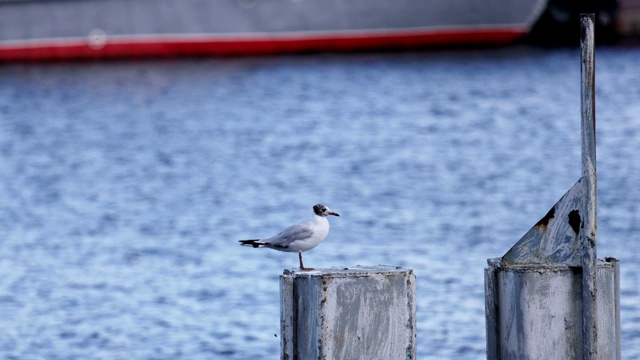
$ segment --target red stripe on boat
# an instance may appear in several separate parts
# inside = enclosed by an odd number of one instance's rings
[[[510,43],[526,33],[526,28],[504,28],[500,27],[483,29],[429,30],[409,32],[364,32],[337,34],[282,34],[247,36],[242,35],[234,36],[197,35],[129,36],[107,37],[101,41],[77,38],[69,39],[51,39],[23,41],[0,42],[0,61],[32,61],[125,58],[173,57],[182,56],[224,56],[257,55],[322,51],[350,51],[397,48],[418,48],[432,46],[479,45],[497,45]]]

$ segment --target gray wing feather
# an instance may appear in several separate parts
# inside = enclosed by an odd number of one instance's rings
[[[272,247],[281,248],[287,248],[293,241],[309,238],[313,233],[312,227],[310,225],[307,221],[290,226],[277,235],[263,241],[269,244],[268,246]]]

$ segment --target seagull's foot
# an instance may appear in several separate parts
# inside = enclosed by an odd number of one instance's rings
[[[302,271],[309,271],[316,270],[313,268],[308,268],[304,267],[304,265],[302,259],[302,253],[300,250],[299,255],[299,266]]]

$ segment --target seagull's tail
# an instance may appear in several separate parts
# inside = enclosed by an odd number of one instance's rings
[[[251,246],[254,248],[258,248],[267,245],[267,243],[262,242],[258,239],[254,239],[250,240],[242,240],[238,241],[240,242],[242,246]]]

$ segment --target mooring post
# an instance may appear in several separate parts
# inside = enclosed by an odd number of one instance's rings
[[[583,227],[581,233],[582,265],[582,283],[584,354],[584,360],[596,359],[598,345],[597,312],[597,289],[596,282],[597,260],[596,247],[597,213],[596,167],[595,112],[595,63],[594,14],[581,14],[581,92],[582,144],[582,176],[585,181],[586,195],[582,217]]]
[[[318,269],[314,271],[286,270],[280,278],[281,314],[281,359],[401,359],[416,359],[416,281],[412,270],[393,266],[381,266],[365,267],[358,267]]]
[[[581,62],[582,176],[565,194],[502,258],[490,259],[485,270],[487,353],[487,359],[560,359],[621,360],[619,280],[619,262],[612,258],[598,260],[596,254],[596,176],[594,15],[581,15]]]

